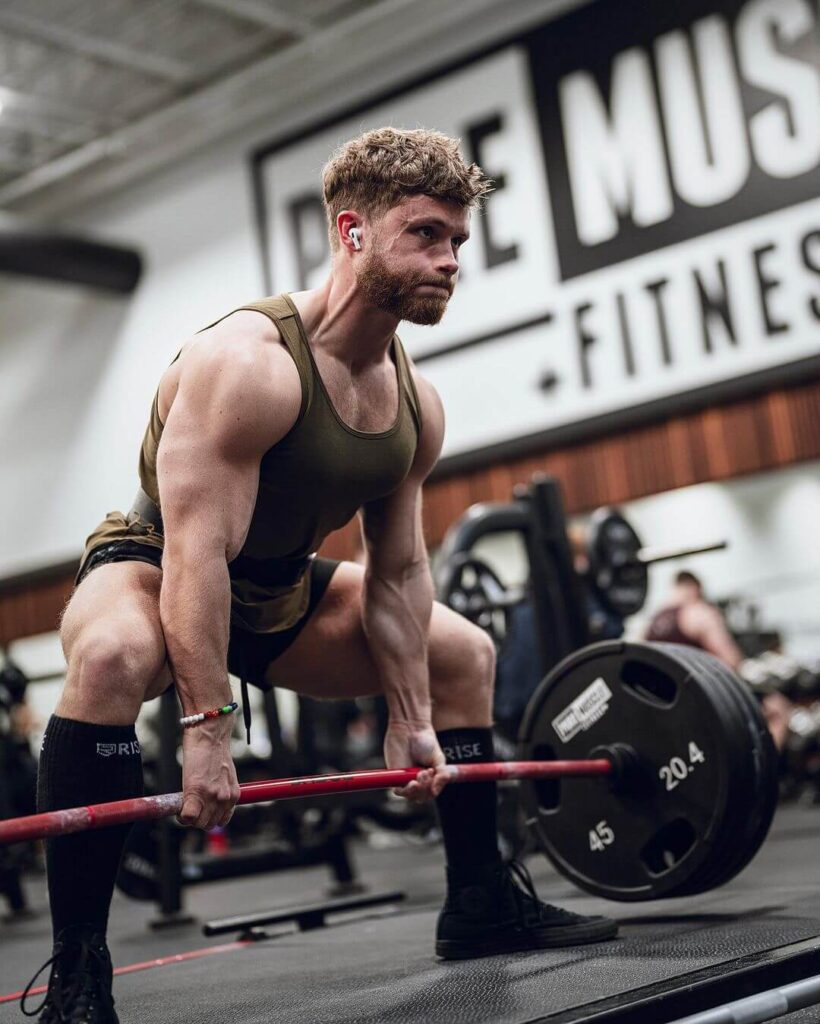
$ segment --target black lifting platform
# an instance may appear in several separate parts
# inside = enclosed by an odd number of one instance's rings
[[[668,1024],[691,1014],[820,974],[820,939],[808,936],[820,930],[820,904],[814,904],[819,917],[810,920],[779,913],[761,918],[706,914],[627,925],[622,939],[597,946],[458,962],[436,962],[431,954],[435,912],[416,912],[283,936],[268,942],[256,942],[220,957],[191,962],[178,968],[119,978],[121,1024],[131,1020],[226,1021],[261,1024],[277,1019],[292,1024],[558,1024]]]
[[[309,871],[269,880],[253,879],[200,890],[213,914],[234,912],[234,920],[213,922],[210,947],[197,926],[186,933],[148,933],[127,918],[128,905],[122,899],[112,915],[112,950],[116,967],[127,969],[114,980],[120,1024],[140,1021],[317,1024],[537,1024],[747,1024],[776,1018],[784,1024],[808,1024],[820,1020],[820,869],[817,856],[820,808],[788,806],[779,810],[772,832],[752,865],[727,886],[701,895],[646,903],[614,904],[577,891],[538,855],[528,861],[541,897],[580,913],[607,913],[620,919],[619,938],[601,944],[464,961],[437,961],[433,952],[436,920],[443,890],[441,849],[434,847],[399,847],[385,851],[361,850],[361,862],[374,881],[399,880],[409,896],[402,904],[396,891],[321,904]],[[0,992],[0,1024],[21,1019],[15,1003],[4,1002],[1,994],[25,983],[47,954],[45,924],[23,922],[12,937],[1,934],[3,988]],[[262,921],[261,908],[277,903],[281,906]],[[251,920],[235,920],[242,907],[251,907]],[[225,943],[228,930],[248,937]],[[302,919],[290,903],[302,902]],[[301,929],[280,927],[287,918]],[[339,920],[339,911],[360,914]],[[262,937],[261,928],[280,929]],[[141,961],[142,970],[126,968]]]

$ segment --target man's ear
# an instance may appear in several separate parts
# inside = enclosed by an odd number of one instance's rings
[[[347,210],[341,212],[337,218],[337,228],[341,245],[349,251],[354,252],[361,251],[363,247],[362,242],[363,237],[362,230],[362,219],[356,212]]]

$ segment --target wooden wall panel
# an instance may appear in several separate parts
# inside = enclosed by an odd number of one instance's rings
[[[554,450],[431,482],[425,489],[424,525],[427,542],[432,548],[440,542],[449,526],[473,503],[481,501],[508,501],[517,483],[527,483],[534,473],[551,473],[562,482],[567,512],[576,513],[706,481],[724,480],[820,457],[820,380],[795,387],[784,388],[751,398]],[[71,590],[71,573],[66,569],[46,581],[16,581],[12,589],[0,583],[0,643],[53,629]],[[350,558],[358,548],[358,524],[356,520],[327,540],[321,552],[328,557]]]
[[[52,580],[11,588],[4,592],[0,589],[0,645],[4,645],[15,639],[40,634],[55,629],[73,587],[73,572],[67,575],[63,569],[59,577]]]

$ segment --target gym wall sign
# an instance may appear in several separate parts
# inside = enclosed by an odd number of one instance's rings
[[[330,265],[318,182],[321,168],[336,145],[365,129],[383,124],[434,127],[462,138],[466,153],[484,166],[497,184],[462,256],[462,279],[443,323],[433,328],[403,326],[402,337],[416,361],[441,392],[448,414],[445,463],[457,468],[751,391],[820,371],[820,15],[812,0],[692,0],[683,5],[621,0],[617,4],[595,3],[377,103],[254,154],[258,207],[266,270],[272,290],[307,288],[320,282]]]

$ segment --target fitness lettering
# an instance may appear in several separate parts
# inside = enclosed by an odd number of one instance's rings
[[[613,374],[627,380],[681,366],[704,365],[734,357],[744,361],[750,353],[770,343],[777,344],[784,357],[783,345],[806,336],[820,324],[820,226],[794,236],[780,224],[774,233],[748,248],[713,254],[701,260],[680,258],[663,269],[647,267],[644,277],[631,275],[628,285],[618,289],[599,279],[587,297],[560,310],[553,320],[552,329],[571,333],[576,353],[578,383],[584,390],[611,384]],[[551,378],[543,390],[553,390],[560,380]]]
[[[530,53],[556,230],[561,276],[565,279],[812,198],[820,192],[820,56],[817,7],[808,0],[691,0],[687,5],[645,3],[641,0],[626,0],[608,10],[586,9],[545,27],[530,38]],[[595,66],[590,68],[590,36],[605,43],[595,48]]]

